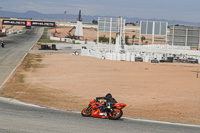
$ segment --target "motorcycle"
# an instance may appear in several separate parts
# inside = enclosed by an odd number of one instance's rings
[[[3,49],[5,45],[4,42],[5,41],[1,41],[1,46]]]
[[[2,48],[4,48],[4,43],[1,43]]]
[[[123,114],[122,108],[123,109],[126,105],[127,104],[119,103],[113,103],[115,104],[106,103],[106,101],[104,100],[100,101],[96,100],[92,100],[89,104],[88,107],[84,108],[81,112],[82,116],[87,117],[91,117],[89,116],[100,118],[107,118],[113,120],[117,120],[121,118]]]

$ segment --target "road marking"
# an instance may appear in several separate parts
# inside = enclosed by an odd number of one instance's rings
[[[173,125],[178,126],[191,127],[195,127],[200,128],[200,125],[185,124],[179,123],[168,122],[162,121],[151,120],[143,119],[134,118],[128,117],[122,117],[122,118],[135,121],[144,122],[153,123],[160,124]]]
[[[4,86],[5,84],[16,70],[22,62],[27,55],[28,54],[27,52],[16,66],[11,72],[9,75],[0,86],[0,91]]]
[[[15,99],[8,98],[0,97],[0,101],[7,102],[18,105],[23,105],[27,106],[40,108],[44,108],[44,107],[33,104],[25,103]]]
[[[20,61],[16,66],[11,72],[9,75],[0,86],[0,92],[2,90],[5,84],[16,70],[20,65],[23,61],[24,59],[32,48],[33,48],[40,38],[38,40],[34,42],[30,49],[28,50]],[[43,32],[42,31],[42,33],[43,33]],[[42,35],[41,34],[41,36],[42,36]]]

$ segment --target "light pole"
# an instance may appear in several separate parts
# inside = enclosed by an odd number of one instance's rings
[[[67,11],[64,11],[64,22],[66,22],[66,17]]]
[[[0,7],[0,23],[1,27],[0,25],[1,31],[2,34],[2,27],[3,29],[2,24],[1,13],[2,7]]]
[[[66,33],[65,29],[66,27],[66,17],[67,11],[64,11],[64,37]]]

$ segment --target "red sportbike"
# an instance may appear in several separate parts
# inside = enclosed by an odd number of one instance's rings
[[[117,120],[121,118],[123,114],[122,108],[123,109],[126,105],[127,104],[119,103],[113,103],[115,104],[106,103],[106,101],[104,100],[101,101],[93,100],[89,103],[88,107],[83,109],[81,113],[82,115],[83,116],[88,117],[90,116],[100,118],[108,118],[112,120]]]

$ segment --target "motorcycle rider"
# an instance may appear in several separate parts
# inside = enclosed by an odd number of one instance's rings
[[[4,47],[4,42],[5,44],[4,40],[1,40],[1,45],[3,49]]]
[[[104,107],[100,107],[101,112],[102,112],[106,109],[110,109],[110,105],[117,103],[117,102],[112,96],[112,94],[108,93],[108,95],[107,93],[105,97],[96,97],[96,101],[100,100],[98,99],[102,99],[106,100],[106,103],[102,106]]]

